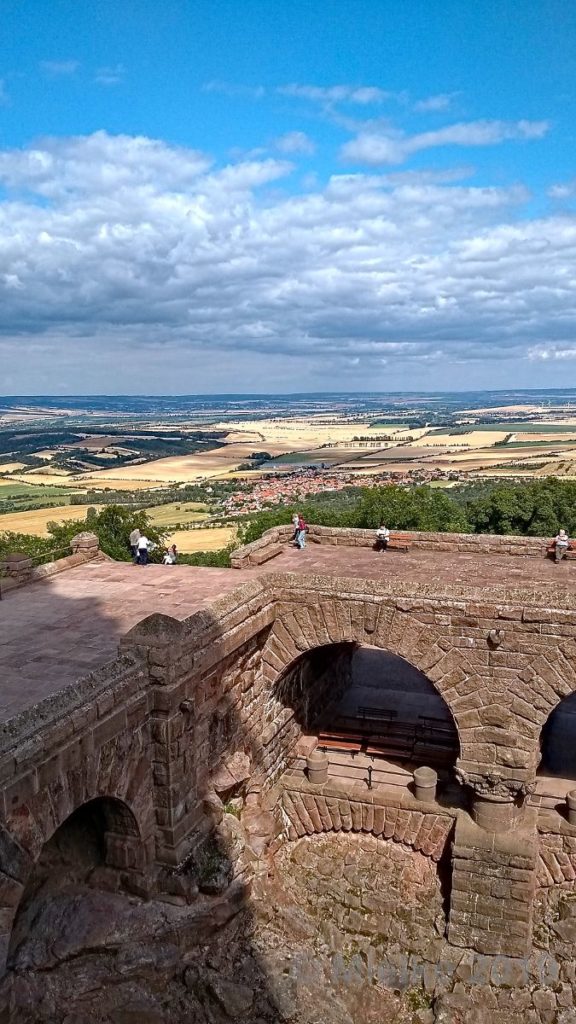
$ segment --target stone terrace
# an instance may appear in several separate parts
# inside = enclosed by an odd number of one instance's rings
[[[392,551],[380,554],[366,547],[329,546],[309,543],[302,552],[287,544],[281,554],[266,564],[240,570],[150,565],[144,568],[127,563],[93,560],[50,579],[12,591],[0,604],[0,712],[4,720],[54,693],[115,657],[120,637],[143,618],[157,611],[182,620],[253,577],[273,572],[344,578],[361,578],[389,584],[400,592],[456,593],[460,590],[502,590],[494,599],[503,600],[514,591],[527,603],[558,607],[576,607],[576,564],[566,562],[556,565],[547,559],[488,553],[413,549],[407,553]]]

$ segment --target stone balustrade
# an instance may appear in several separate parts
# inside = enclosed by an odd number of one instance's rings
[[[91,532],[82,532],[71,539],[70,544],[71,553],[39,565],[35,564],[36,559],[21,553],[10,553],[0,560],[0,573],[3,577],[0,582],[2,591],[6,591],[25,584],[39,581],[90,560],[99,555],[99,538]]]
[[[545,538],[506,535],[464,534],[392,530],[394,538],[409,544],[412,549],[434,551],[455,551],[476,554],[496,554],[540,558],[545,556],[549,540]],[[265,532],[261,538],[232,552],[231,563],[233,568],[245,569],[273,558],[282,551],[282,546],[289,542],[293,534],[293,525],[287,525],[273,528]],[[310,525],[308,537],[309,542],[321,545],[370,548],[374,546],[375,532],[371,529],[338,528]]]

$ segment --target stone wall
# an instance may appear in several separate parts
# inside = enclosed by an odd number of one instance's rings
[[[540,558],[544,556],[551,539],[509,535],[461,534],[392,530],[392,538],[408,543],[411,548],[434,551],[456,551],[481,554],[512,555]],[[244,569],[266,560],[266,553],[271,557],[280,553],[281,547],[289,542],[293,534],[293,526],[275,527],[265,532],[261,538],[232,552],[231,567]],[[308,541],[322,545],[352,547],[373,547],[375,542],[375,530],[325,527],[311,524],[309,528]]]
[[[0,562],[0,592],[5,592],[28,583],[38,582],[67,570],[78,566],[99,556],[99,541],[95,534],[84,532],[75,536],[70,542],[71,554],[50,561],[36,566],[33,558],[17,553],[7,555]]]
[[[369,791],[366,787],[349,787],[346,792],[341,785],[330,781],[322,786],[312,785],[304,779],[289,776],[282,781],[280,800],[282,822],[287,838],[291,841],[310,835],[333,832],[351,832],[364,833],[403,844],[438,862],[447,850],[448,839],[454,825],[455,815],[447,809],[443,810],[437,805],[422,804],[408,794],[398,797],[382,790]]]
[[[6,934],[29,870],[44,843],[72,811],[97,795],[123,800],[135,816],[147,864],[178,866],[219,822],[217,792],[238,786],[244,794],[268,787],[288,764],[299,735],[325,697],[331,678],[338,693],[346,681],[346,654],[356,643],[378,647],[403,657],[426,675],[444,699],[456,723],[460,740],[459,777],[469,793],[477,824],[458,836],[454,848],[454,917],[451,921],[453,942],[481,950],[503,948],[506,935],[525,951],[530,921],[523,916],[536,886],[537,834],[525,804],[538,764],[540,731],[551,710],[576,687],[576,611],[569,596],[550,609],[536,592],[503,587],[485,591],[459,586],[415,585],[285,574],[256,578],[183,622],[157,613],[137,625],[122,639],[120,659],[0,727],[0,802],[5,872],[1,887],[0,930]],[[333,793],[315,791],[291,782],[282,803],[283,820],[291,838],[321,832],[356,830],[393,839],[436,859],[443,854],[455,816],[447,809],[400,801],[385,790],[379,799],[349,797],[343,806]],[[568,883],[575,831],[557,819],[540,838],[539,877],[558,877],[557,866]],[[482,807],[493,798],[500,816],[480,829]],[[510,900],[517,905],[507,918],[503,912]]]

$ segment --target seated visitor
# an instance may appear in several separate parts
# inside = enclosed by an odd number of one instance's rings
[[[177,551],[175,543],[169,547],[169,548],[163,558],[163,564],[176,564],[177,560]]]
[[[558,562],[564,557],[570,545],[569,538],[565,530],[561,529],[553,541],[554,545],[555,561]]]
[[[390,537],[390,531],[383,523],[376,531],[376,550],[383,551],[387,548]]]
[[[292,517],[292,523],[294,530],[292,538],[292,542],[296,543],[298,531],[299,515],[298,513],[294,513]]]

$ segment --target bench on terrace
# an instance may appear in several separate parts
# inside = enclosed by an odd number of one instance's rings
[[[564,555],[564,559],[568,560],[572,560],[576,559],[576,548],[571,544],[570,544]],[[555,544],[553,540],[546,548],[546,557],[555,560]]]
[[[413,539],[410,535],[398,537],[391,533],[387,544],[386,551],[391,550],[399,551],[405,553],[407,553],[410,549],[411,543]],[[374,550],[380,550],[378,540],[375,540],[374,545],[373,544]]]
[[[277,543],[265,546],[252,552],[249,560],[251,565],[260,565],[269,560],[274,558],[282,553],[285,547],[282,544]]]

